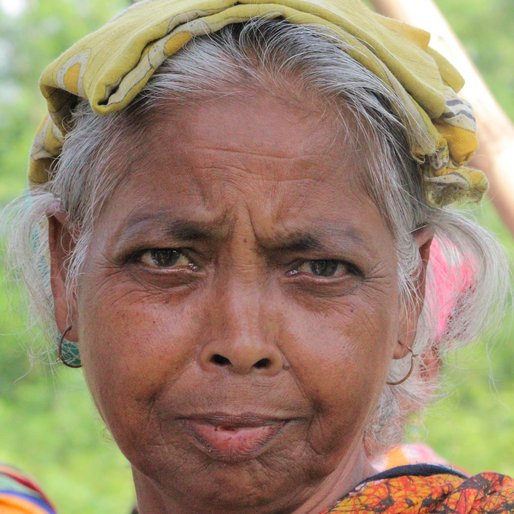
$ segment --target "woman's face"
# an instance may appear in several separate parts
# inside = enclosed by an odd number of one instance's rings
[[[402,355],[416,316],[400,310],[394,240],[383,218],[362,187],[365,145],[356,150],[343,133],[335,133],[336,120],[309,101],[300,107],[264,94],[226,97],[161,114],[145,132],[144,139],[119,150],[127,159],[127,178],[107,202],[95,228],[71,314],[57,301],[57,320],[71,316],[86,375],[96,405],[122,451],[132,463],[140,504],[159,506],[167,512],[197,511],[208,504],[210,512],[307,512],[338,497],[369,473],[363,451],[363,431],[384,385],[391,359]]]

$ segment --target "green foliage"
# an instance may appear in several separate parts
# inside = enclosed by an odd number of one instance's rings
[[[127,512],[134,496],[129,467],[111,441],[91,404],[81,372],[48,365],[56,359],[51,351],[44,350],[37,332],[28,328],[32,321],[24,316],[25,305],[19,289],[7,283],[0,268],[0,449],[0,460],[14,463],[35,475],[62,512]],[[474,472],[488,468],[514,474],[514,448],[512,444],[512,428],[514,424],[514,351],[512,343],[513,319],[512,314],[501,327],[484,342],[458,353],[444,366],[443,379],[449,394],[430,409],[423,423],[418,420],[409,428],[409,438],[426,440],[452,462]],[[44,112],[44,103],[37,93],[37,79],[43,67],[79,37],[99,26],[127,3],[122,0],[33,0],[19,17],[13,19],[0,10],[0,165],[0,206],[21,192],[25,183],[25,169],[32,136]],[[514,118],[514,77],[511,57],[514,53],[512,0],[437,0],[440,6],[477,63],[489,84],[509,114]],[[514,243],[488,203],[475,212],[481,222],[495,232],[514,257]]]
[[[0,451],[0,461],[13,463],[35,475],[46,492],[56,503],[60,511],[85,513],[102,512],[128,512],[134,497],[129,466],[111,441],[89,399],[81,373],[68,369],[53,372],[34,370],[35,377],[30,382],[20,381],[10,386],[14,391],[0,405],[2,444]]]
[[[25,181],[23,172],[26,167],[32,135],[44,116],[45,101],[37,92],[37,82],[43,68],[79,38],[97,28],[128,3],[123,0],[112,0],[108,2],[97,0],[40,0],[30,2],[29,7],[20,16],[13,18],[0,9],[0,83],[2,87],[2,93],[0,97],[0,110],[3,114],[0,118],[0,205],[16,195]]]
[[[512,33],[514,25],[514,10],[512,0],[497,0],[493,1],[473,0],[437,0],[437,3],[446,16],[452,27],[456,31],[471,57],[483,74],[500,104],[505,108],[512,118],[514,111],[514,97],[513,48]]]

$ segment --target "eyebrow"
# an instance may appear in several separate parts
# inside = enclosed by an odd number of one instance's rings
[[[346,246],[358,246],[369,252],[368,246],[365,239],[360,236],[355,228],[350,226],[340,227],[326,226],[322,227],[318,226],[312,231],[297,231],[273,237],[273,240],[267,238],[259,240],[260,246],[273,252],[290,253],[312,251],[334,251],[335,247]]]
[[[311,229],[305,230],[278,230],[270,237],[257,237],[257,243],[263,253],[277,253],[289,254],[313,251],[326,252],[332,252],[347,248],[359,247],[367,253],[372,253],[366,240],[361,236],[356,228],[350,225],[319,224]],[[138,237],[143,233],[155,235],[178,242],[205,241],[220,241],[227,237],[230,231],[226,214],[208,221],[184,219],[174,219],[169,212],[158,212],[156,213],[136,214],[126,221],[119,237],[119,241],[123,243]]]
[[[324,246],[318,238],[310,234],[300,234],[292,234],[280,239],[279,243],[268,244],[262,245],[274,250],[278,250],[292,253],[313,250],[320,250]]]
[[[143,232],[148,233],[156,233],[160,236],[178,241],[190,241],[214,239],[221,239],[227,230],[223,228],[223,218],[217,219],[210,221],[193,221],[186,219],[171,219],[169,214],[160,213],[154,214],[137,215],[127,220],[120,234],[120,239],[126,241],[138,236]]]

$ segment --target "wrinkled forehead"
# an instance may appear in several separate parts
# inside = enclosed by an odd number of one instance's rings
[[[234,185],[245,187],[253,180],[262,180],[274,187],[283,182],[292,189],[295,183],[307,183],[312,190],[326,182],[343,185],[346,191],[357,190],[367,179],[368,157],[375,151],[374,144],[357,125],[353,116],[342,109],[329,111],[322,99],[314,101],[306,96],[303,102],[294,102],[276,94],[262,91],[244,91],[238,94],[180,105],[171,104],[140,119],[130,118],[128,123],[140,128],[120,141],[117,157],[129,176],[124,188],[130,188],[136,181],[141,195],[143,188],[149,193],[160,189],[161,180],[152,175],[156,172],[168,170],[172,184],[189,182],[191,194],[201,175],[207,175],[211,181],[207,185],[209,190],[216,186],[214,179],[228,169]],[[198,191],[199,196],[204,195],[209,191]]]
[[[368,170],[371,157],[377,150],[375,141],[367,134],[365,125],[339,101],[337,108],[331,100],[307,94],[293,98],[285,96],[279,91],[267,91],[261,88],[245,88],[240,91],[219,97],[215,95],[202,99],[192,99],[186,103],[168,102],[142,115],[129,115],[124,122],[129,129],[120,140],[115,158],[120,164],[120,172],[128,174],[127,188],[134,182],[150,191],[159,187],[159,181],[151,179],[152,169],[167,168],[176,179],[195,181],[197,174],[190,172],[203,170],[210,173],[216,168],[232,168],[233,181],[243,187],[247,181],[262,179],[271,183],[310,181],[310,187],[335,179],[337,183],[345,183],[345,190],[369,186]],[[216,186],[212,181],[208,188]]]

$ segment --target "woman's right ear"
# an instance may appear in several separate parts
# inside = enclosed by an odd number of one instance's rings
[[[74,249],[75,244],[74,239],[68,228],[67,217],[64,212],[58,212],[48,216],[48,228],[49,232],[48,236],[50,256],[50,279],[52,292],[54,303],[54,314],[57,326],[62,335],[71,325],[72,328],[66,333],[66,338],[71,341],[78,341],[78,331],[76,315],[76,303],[75,296],[67,293],[66,283],[67,281],[69,259]]]

